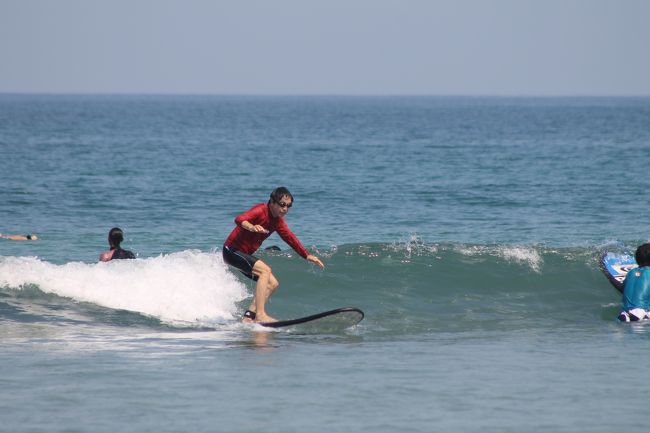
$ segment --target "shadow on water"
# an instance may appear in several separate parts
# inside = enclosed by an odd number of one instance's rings
[[[314,330],[306,332],[283,330],[272,330],[274,331],[254,329],[244,329],[238,332],[238,338],[228,343],[229,347],[243,348],[263,352],[270,352],[288,345],[299,343],[300,344],[329,345],[356,345],[364,342],[363,336],[359,334],[357,330],[353,328],[344,332],[332,333],[320,333]]]

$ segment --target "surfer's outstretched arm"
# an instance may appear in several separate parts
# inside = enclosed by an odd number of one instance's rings
[[[318,265],[322,270],[325,267],[322,261],[316,256],[309,254],[306,258],[306,260],[313,264]]]

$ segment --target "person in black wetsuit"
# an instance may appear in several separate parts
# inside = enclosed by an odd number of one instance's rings
[[[123,231],[119,228],[116,227],[111,229],[108,236],[108,240],[110,248],[110,250],[105,252],[101,254],[99,260],[105,262],[115,259],[136,259],[135,255],[130,251],[122,249],[120,245],[123,240]]]

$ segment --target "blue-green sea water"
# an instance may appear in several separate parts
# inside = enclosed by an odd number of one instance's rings
[[[649,239],[650,98],[353,97],[120,96],[0,95],[0,233],[37,233],[39,241],[0,241],[0,430],[10,432],[495,432],[600,432],[644,428],[650,392],[644,360],[650,350],[650,326],[615,322],[621,297],[599,270],[598,259],[603,250],[626,251]],[[326,263],[323,271],[305,262],[274,234],[263,246],[278,245],[282,251],[261,251],[259,255],[272,266],[281,286],[266,307],[271,315],[285,320],[343,306],[361,307],[367,317],[356,327],[340,332],[267,331],[239,322],[254,290],[250,282],[223,264],[220,249],[238,214],[267,199],[273,187],[286,185],[296,198],[286,220],[303,243]],[[124,247],[137,253],[138,260],[96,263],[112,226],[125,230]]]

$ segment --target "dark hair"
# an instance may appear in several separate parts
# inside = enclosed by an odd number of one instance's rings
[[[279,187],[272,191],[270,195],[270,200],[272,200],[276,202],[277,203],[281,200],[283,196],[287,196],[291,198],[292,204],[294,200],[294,199],[292,195],[286,187],[282,186],[283,187]]]
[[[637,263],[639,267],[650,266],[650,243],[645,243],[637,248],[635,254],[635,258]]]
[[[110,230],[110,231],[108,235],[108,241],[111,248],[111,249],[115,248],[119,248],[121,243],[123,240],[123,232],[120,228],[116,227],[115,227]]]

